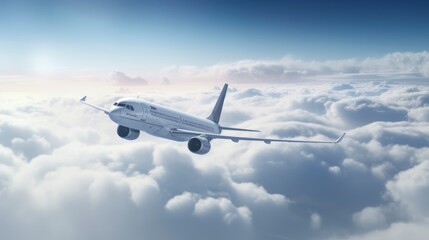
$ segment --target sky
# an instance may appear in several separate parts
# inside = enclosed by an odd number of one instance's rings
[[[116,70],[128,72],[138,75],[153,73],[170,66],[190,65],[200,67],[246,59],[269,60],[279,59],[285,56],[290,56],[309,61],[314,60],[323,61],[355,58],[380,57],[393,52],[420,52],[428,49],[429,31],[426,24],[429,20],[426,11],[428,5],[427,1],[292,1],[169,1],[69,1],[65,0],[55,1],[2,1],[0,11],[1,43],[0,72],[4,75],[32,75],[54,73],[78,74],[83,72],[100,74]]]
[[[421,1],[136,1],[0,0],[0,239],[71,239],[163,239],[261,239],[346,240],[405,239],[426,240],[429,233],[429,86],[429,52],[428,3]],[[136,141],[127,141],[116,135],[117,126],[103,113],[80,103],[81,96],[87,95],[87,101],[106,108],[121,97],[138,97],[201,117],[208,116],[225,81],[230,85],[219,124],[224,126],[258,129],[261,133],[238,133],[247,136],[274,138],[328,140],[347,132],[340,144],[291,144],[212,140],[209,154],[199,156],[188,151],[186,143],[157,138],[142,132]]]

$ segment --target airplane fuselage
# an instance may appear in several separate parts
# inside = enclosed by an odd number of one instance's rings
[[[172,134],[170,130],[173,129],[182,129],[191,131],[204,132],[218,134],[221,132],[220,127],[215,123],[207,119],[198,117],[162,106],[148,101],[136,98],[120,98],[112,107],[109,116],[113,121],[119,125],[142,131],[155,136],[177,141],[187,141],[193,136],[176,135]]]

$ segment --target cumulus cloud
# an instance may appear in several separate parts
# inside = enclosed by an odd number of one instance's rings
[[[319,229],[321,226],[322,220],[319,214],[315,213],[313,213],[310,218],[311,220],[311,227],[315,229]]]
[[[145,85],[148,83],[147,80],[146,80],[139,76],[135,77],[131,77],[122,72],[118,71],[114,71],[110,73],[110,79],[114,81],[116,85]]]
[[[210,198],[200,199],[195,205],[194,214],[199,217],[203,218],[210,215],[220,215],[223,221],[228,224],[232,224],[237,221],[246,224],[250,224],[252,219],[251,218],[251,212],[248,207],[238,207],[234,206],[230,200],[225,198],[214,198],[208,197]]]
[[[218,79],[224,81],[247,82],[284,82],[308,80],[330,80],[334,79],[359,80],[425,79],[429,78],[429,52],[423,51],[421,52],[399,52],[391,53],[381,57],[375,58],[316,61],[303,60],[288,56],[278,60],[265,61],[249,60],[243,60],[235,62],[225,63],[205,67],[187,66],[172,66],[164,69],[163,75],[178,79],[199,79],[203,80]],[[336,87],[345,91],[345,85]]]
[[[423,161],[417,165],[405,171],[399,173],[395,178],[388,182],[386,186],[389,194],[395,201],[397,201],[406,207],[413,217],[424,218],[428,216],[429,212],[429,208],[426,201],[429,196],[429,161]]]
[[[321,83],[301,84],[237,86],[235,90],[229,91],[220,124],[258,129],[262,133],[246,133],[253,136],[305,139],[333,139],[343,131],[348,132],[342,143],[335,145],[311,144],[270,144],[213,140],[210,153],[202,156],[192,155],[183,144],[155,138],[143,133],[137,141],[125,141],[116,136],[115,125],[104,114],[82,105],[75,99],[63,97],[45,97],[26,99],[14,104],[4,104],[0,108],[0,233],[4,239],[142,239],[277,239],[281,238],[302,239],[402,239],[405,235],[416,239],[426,239],[429,214],[427,203],[429,179],[429,124],[424,114],[429,105],[429,88],[425,86],[380,81],[376,82]],[[168,96],[147,92],[145,96],[153,101],[203,116],[208,116],[220,89],[214,89],[203,93]],[[423,71],[424,67],[408,68],[400,64],[407,61],[424,65],[426,52],[417,60],[413,56],[392,55],[385,58],[403,71]],[[282,66],[252,69],[254,76],[279,75]],[[93,101],[104,106],[113,102],[117,95],[113,94]],[[338,64],[349,72],[358,72],[353,61]],[[386,66],[367,60],[375,72]],[[199,73],[200,69],[189,67],[185,71]],[[14,100],[4,96],[0,96],[5,103]],[[289,76],[306,73],[288,71]],[[248,76],[247,71],[233,73]]]
[[[367,207],[357,213],[353,214],[353,220],[355,224],[359,227],[367,229],[370,229],[384,227],[386,224],[386,220],[384,215],[381,209],[379,208],[369,207]]]

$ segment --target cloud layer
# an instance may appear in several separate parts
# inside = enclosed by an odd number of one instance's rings
[[[404,80],[428,80],[429,74],[429,52],[423,51],[421,52],[399,52],[391,53],[381,57],[375,58],[334,60],[322,61],[309,61],[287,56],[279,60],[268,60],[264,61],[248,60],[243,60],[235,62],[223,63],[205,67],[189,66],[172,66],[164,69],[163,74],[170,79],[177,79],[188,80],[192,79],[209,80],[217,79],[221,81],[248,82],[280,82],[326,80],[340,79],[353,80],[393,80],[397,79]]]
[[[299,144],[270,144],[213,140],[210,154],[202,156],[193,155],[187,151],[186,144],[159,139],[143,134],[137,141],[129,142],[116,137],[115,125],[103,114],[80,104],[75,99],[57,98],[24,99],[18,103],[1,105],[0,113],[0,232],[4,239],[142,239],[276,239],[281,238],[304,239],[400,239],[413,233],[414,239],[423,239],[427,235],[429,211],[427,204],[429,177],[429,125],[428,120],[429,88],[423,85],[412,86],[385,82],[362,83],[279,85],[271,87],[267,85],[255,85],[251,88],[240,88],[229,91],[221,120],[221,124],[260,129],[262,134],[256,136],[290,138],[324,139],[337,137],[343,130],[349,132],[339,145]],[[147,99],[202,116],[208,116],[219,90],[215,89],[208,92],[169,96],[146,93]],[[109,96],[94,102],[103,105],[111,104],[117,96]],[[4,103],[13,103],[13,99],[2,97]]]

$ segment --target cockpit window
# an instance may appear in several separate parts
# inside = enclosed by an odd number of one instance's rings
[[[133,106],[129,105],[126,105],[126,108],[132,111],[134,111],[134,110]]]
[[[124,107],[132,111],[134,111],[134,107],[125,103],[119,103],[115,102],[114,104],[115,105],[113,106]]]

